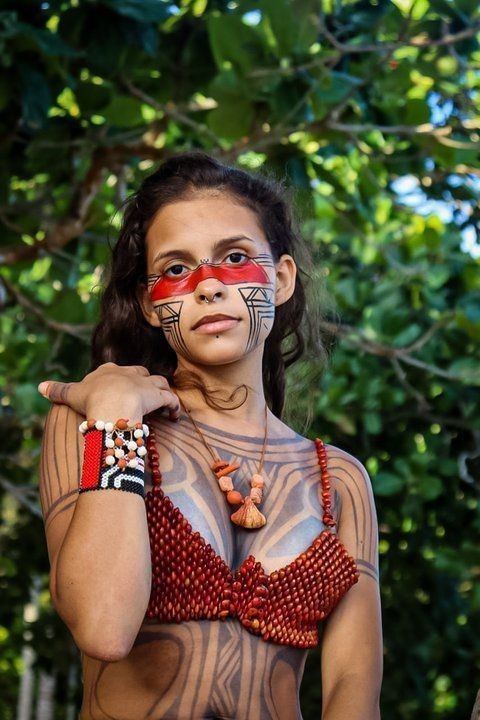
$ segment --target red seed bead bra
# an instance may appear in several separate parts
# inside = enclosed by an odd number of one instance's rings
[[[210,620],[236,618],[251,633],[267,641],[299,648],[311,648],[319,643],[317,623],[327,617],[345,594],[360,578],[355,562],[336,535],[328,529],[323,530],[305,551],[289,564],[267,575],[261,564],[251,554],[246,558],[237,571],[233,572],[226,563],[190,524],[181,512],[163,492],[154,432],[150,427],[147,446],[152,476],[152,488],[145,497],[152,561],[152,586],[146,619],[167,623],[204,619]],[[336,525],[331,513],[330,485],[327,470],[327,457],[323,440],[316,439],[316,446],[321,473],[324,524],[330,527]]]

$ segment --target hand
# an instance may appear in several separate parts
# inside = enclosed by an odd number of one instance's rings
[[[110,421],[114,421],[121,417],[128,419],[132,422],[141,421],[143,417],[154,410],[161,408],[168,411],[170,420],[178,420],[180,413],[180,404],[177,395],[171,391],[168,381],[161,375],[151,375],[144,366],[121,366],[111,362],[107,362],[85,376],[80,382],[66,383],[48,380],[40,383],[37,390],[51,402],[67,405],[85,417]]]

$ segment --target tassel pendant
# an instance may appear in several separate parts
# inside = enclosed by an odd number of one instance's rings
[[[232,522],[239,526],[249,529],[256,529],[265,525],[267,521],[264,515],[259,511],[251,497],[248,496],[244,498],[244,502],[236,512],[231,515]]]

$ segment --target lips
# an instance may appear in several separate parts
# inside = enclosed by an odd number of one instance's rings
[[[192,328],[193,331],[202,325],[228,320],[233,320],[237,321],[239,319],[232,316],[223,314],[210,314],[204,316],[198,321],[194,325]]]

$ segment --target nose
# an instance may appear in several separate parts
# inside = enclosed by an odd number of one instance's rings
[[[226,293],[226,289],[225,285],[214,278],[209,278],[200,282],[197,286],[194,292],[196,301],[200,303],[207,302],[214,302],[225,298]]]

